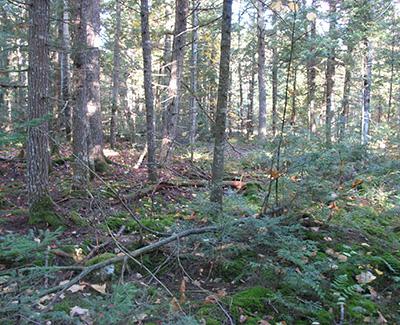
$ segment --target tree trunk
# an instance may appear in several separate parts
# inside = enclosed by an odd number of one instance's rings
[[[391,53],[390,72],[389,90],[388,107],[387,120],[389,123],[391,116],[392,110],[393,90],[394,74],[395,58],[395,54],[396,56],[395,49],[396,37],[394,34],[393,37],[391,47]]]
[[[89,5],[87,0],[72,0],[73,23],[73,78],[74,92],[73,97],[74,101],[73,120],[73,152],[75,159],[73,166],[73,188],[83,192],[88,189],[89,165],[88,146],[89,128],[88,113],[86,80],[87,64],[87,21]]]
[[[30,212],[33,213],[40,208],[48,201],[48,177],[50,157],[49,154],[49,129],[48,114],[50,113],[49,94],[49,74],[50,70],[49,47],[49,0],[36,0],[31,3],[29,7],[29,36],[28,40],[29,60],[28,83],[28,119],[30,123],[28,126],[27,159],[28,193]]]
[[[332,143],[332,123],[334,111],[334,94],[335,72],[336,69],[335,64],[335,46],[330,43],[328,51],[328,55],[326,69],[326,83],[325,98],[326,102],[325,129],[325,135],[326,145],[329,147]],[[329,33],[332,43],[336,38],[336,0],[329,0],[329,14],[330,18]]]
[[[231,37],[232,0],[223,0],[223,11],[221,33],[221,49],[218,92],[217,105],[214,128],[214,139],[215,137],[212,170],[211,192],[210,201],[216,203],[219,209],[222,209],[223,195],[224,154],[225,131],[226,121],[226,117],[228,97],[229,87],[230,65]]]
[[[339,127],[339,140],[343,140],[345,136],[347,123],[348,123],[347,119],[349,114],[350,94],[352,73],[352,69],[353,69],[352,65],[348,62],[345,69],[345,75],[343,92],[342,109],[340,114]],[[347,56],[348,60],[351,61],[353,50],[353,46],[348,45],[348,49]]]
[[[190,122],[189,137],[190,142],[191,160],[193,161],[194,150],[194,146],[197,130],[197,101],[196,97],[197,93],[197,85],[198,63],[198,7],[200,4],[199,0],[193,0],[192,22],[193,26],[192,40],[191,57],[191,67],[190,82],[191,86],[190,109],[190,114],[189,118]]]
[[[248,139],[253,135],[254,129],[254,123],[253,125],[254,117],[254,100],[255,78],[255,56],[254,54],[252,61],[250,70],[251,74],[249,82],[248,104],[247,115],[246,125],[247,131],[247,139]]]
[[[179,113],[181,90],[181,81],[182,77],[186,37],[186,22],[188,14],[188,0],[176,0],[175,19],[174,35],[173,44],[170,79],[168,89],[168,97],[169,101],[167,109],[162,141],[160,157],[162,163],[168,161],[173,148],[174,142],[176,139]]]
[[[116,14],[115,25],[114,46],[113,66],[112,87],[112,105],[111,109],[110,132],[110,144],[111,148],[115,148],[116,140],[117,111],[119,103],[119,96],[120,74],[120,44],[121,22],[121,13],[120,0],[116,0]]]
[[[67,0],[62,0],[63,7],[62,12],[61,37],[60,67],[61,73],[61,90],[60,111],[62,115],[61,117],[64,121],[63,124],[65,128],[65,132],[67,141],[71,141],[72,130],[71,126],[72,118],[70,102],[70,71],[69,60],[70,44],[69,21],[69,11],[68,7]]]
[[[257,0],[257,17],[258,39],[258,79],[259,101],[259,113],[258,136],[261,141],[266,138],[266,95],[265,72],[265,13],[264,2],[261,0]]]
[[[367,144],[369,139],[369,133],[370,111],[371,92],[372,72],[372,48],[370,40],[367,37],[364,41],[365,48],[364,61],[364,72],[363,81],[364,85],[363,90],[363,102],[362,121],[362,125],[361,140],[362,144]]]
[[[277,39],[277,15],[275,12],[273,15],[274,41],[274,43],[272,49],[272,131],[274,136],[275,136],[277,127],[277,115],[278,93],[278,62]]]
[[[307,96],[308,121],[309,135],[316,132],[315,108],[316,80],[317,71],[316,64],[316,22],[314,18],[310,23],[310,30],[308,39],[310,44],[310,53],[309,58],[307,62],[307,89],[308,87]],[[312,0],[312,8],[316,8],[317,4],[317,0]]]
[[[294,67],[293,81],[292,88],[292,107],[290,119],[290,124],[291,126],[295,126],[297,117],[296,97],[297,95],[297,80],[298,66]]]
[[[154,99],[152,85],[152,65],[151,50],[152,52],[149,25],[149,15],[148,0],[141,0],[141,29],[142,41],[144,76],[145,104],[146,106],[146,123],[147,139],[148,175],[149,181],[153,182],[157,182],[157,177],[155,155],[155,142],[154,119]]]
[[[89,159],[91,166],[94,166],[96,171],[100,171],[104,170],[106,163],[103,151],[104,142],[103,137],[100,91],[100,51],[99,46],[101,42],[100,37],[100,0],[89,0],[87,32],[87,44],[88,48],[87,55],[87,69],[86,75],[88,112],[90,128],[89,139]]]

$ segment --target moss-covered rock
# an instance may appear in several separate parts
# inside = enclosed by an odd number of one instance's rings
[[[94,167],[96,172],[99,173],[105,173],[108,169],[108,165],[106,161],[105,160],[97,159],[94,162]]]
[[[33,205],[30,209],[29,224],[34,225],[38,225],[47,224],[54,227],[64,226],[64,221],[55,213],[54,208],[53,202],[49,196],[45,196]]]
[[[77,211],[71,211],[69,215],[69,219],[76,225],[79,226],[84,227],[88,225],[88,221],[81,216]]]

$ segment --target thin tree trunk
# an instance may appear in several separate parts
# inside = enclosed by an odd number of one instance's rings
[[[351,84],[352,72],[352,67],[349,61],[346,65],[345,70],[345,75],[343,93],[342,107],[340,115],[339,126],[339,139],[342,140],[344,139],[347,125],[348,121],[347,121],[349,113],[350,97]],[[353,46],[348,45],[348,50],[347,54],[348,60],[351,60],[353,51]]]
[[[273,136],[275,136],[277,127],[277,115],[278,93],[278,62],[277,39],[277,15],[275,12],[273,15],[274,41],[274,43],[272,47],[272,128]]]
[[[193,0],[192,22],[193,28],[192,38],[191,59],[191,69],[190,82],[191,86],[190,109],[190,116],[189,118],[190,122],[189,137],[190,145],[191,159],[193,162],[194,148],[195,141],[197,130],[197,104],[196,95],[197,93],[198,63],[198,7],[200,4],[199,0]]]
[[[217,107],[214,128],[214,139],[215,137],[212,170],[211,192],[210,201],[216,203],[219,209],[222,209],[223,197],[223,186],[224,164],[224,149],[225,137],[226,117],[228,97],[229,87],[230,65],[231,37],[232,0],[223,0],[223,11],[221,33],[221,49],[218,92]]]
[[[325,129],[325,140],[328,147],[332,145],[332,123],[334,111],[334,95],[335,73],[336,68],[335,65],[335,57],[336,53],[334,45],[329,45],[327,62],[326,69],[326,83],[325,98],[326,102]],[[336,37],[336,0],[329,0],[329,14],[330,18],[329,33],[332,42]]]
[[[250,70],[251,74],[249,82],[248,104],[247,115],[246,125],[247,131],[247,139],[248,139],[253,135],[254,129],[254,100],[255,78],[255,56],[254,54],[252,61]]]
[[[395,42],[396,38],[394,34],[393,37],[391,47],[391,55],[390,72],[389,91],[388,106],[387,121],[390,122],[390,120],[392,112],[393,89],[394,76],[395,56]]]
[[[258,79],[259,101],[259,116],[258,133],[258,137],[262,140],[266,138],[267,129],[266,126],[266,95],[265,72],[265,12],[264,3],[262,0],[258,0],[257,5],[257,17],[258,39]]]
[[[29,59],[28,84],[28,119],[31,123],[28,127],[27,156],[28,160],[27,169],[28,183],[27,181],[30,212],[33,213],[38,209],[47,201],[48,191],[48,177],[50,156],[49,155],[49,124],[47,119],[50,112],[49,95],[49,74],[50,70],[49,47],[49,0],[36,0],[31,3],[29,7],[29,37],[28,41]]]
[[[115,4],[116,6],[115,10],[116,10],[115,28],[114,43],[113,71],[112,82],[113,82],[112,91],[112,105],[111,109],[110,132],[110,144],[111,148],[115,148],[116,140],[117,111],[119,103],[119,96],[120,74],[120,44],[121,22],[121,11],[120,0],[116,0]]]
[[[292,90],[292,107],[290,119],[290,125],[294,126],[296,124],[297,114],[296,100],[297,92],[297,80],[298,66],[294,67],[293,79]]]
[[[372,48],[370,40],[367,37],[364,41],[365,48],[364,63],[364,73],[363,80],[364,84],[363,91],[363,102],[362,121],[362,125],[361,140],[362,144],[367,144],[369,139],[369,133],[370,111],[371,92],[372,72]]]
[[[152,59],[151,54],[152,48],[150,36],[149,21],[149,15],[148,0],[141,0],[141,29],[142,41],[144,76],[145,104],[146,106],[146,122],[147,142],[147,146],[148,154],[147,152],[148,166],[148,176],[150,182],[157,182],[157,177],[155,155],[155,142],[154,119],[154,99],[152,85]]]
[[[176,140],[181,94],[181,81],[182,77],[186,37],[186,23],[188,12],[188,0],[176,0],[175,21],[173,44],[170,79],[168,89],[168,97],[169,101],[167,109],[165,125],[164,126],[161,148],[160,158],[163,163],[169,160],[171,152],[173,151],[174,141]]]
[[[310,57],[307,63],[307,86],[308,90],[307,95],[308,122],[309,134],[316,133],[316,121],[315,117],[316,101],[316,77],[317,73],[316,64],[316,22],[314,18],[310,23],[310,30],[308,39],[310,44]],[[316,8],[317,4],[317,0],[312,0],[312,8]]]
[[[239,107],[240,129],[240,133],[244,132],[245,126],[244,105],[243,107],[244,102],[243,89],[243,82],[242,77],[243,79],[242,68],[242,59],[239,47],[238,62],[238,71],[239,93]],[[239,1],[238,20],[238,45],[240,46],[241,44],[241,29],[242,31],[241,20],[242,15],[241,8],[242,2],[241,0]]]
[[[88,114],[86,78],[87,66],[87,21],[89,5],[87,0],[73,0],[72,10],[73,14],[73,72],[73,84],[75,88],[73,96],[74,102],[73,119],[72,123],[73,127],[73,152],[75,159],[73,166],[73,189],[85,192],[88,187],[89,171],[88,173],[89,162],[88,147],[89,127]]]
[[[61,81],[61,90],[60,111],[62,115],[63,123],[65,130],[67,141],[71,141],[72,131],[71,125],[72,119],[71,109],[70,102],[70,71],[69,60],[70,44],[69,21],[69,11],[68,7],[67,0],[62,0],[63,7],[62,12],[61,45],[60,59]]]

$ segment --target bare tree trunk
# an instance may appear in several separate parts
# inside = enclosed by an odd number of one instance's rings
[[[61,73],[61,90],[60,111],[63,116],[61,117],[64,121],[63,124],[65,128],[65,132],[67,141],[71,141],[72,130],[71,126],[72,118],[70,102],[70,72],[69,59],[70,45],[69,22],[69,11],[68,7],[67,0],[62,0],[63,7],[62,12],[61,37],[60,67]]]
[[[238,71],[239,93],[239,104],[240,132],[243,133],[245,128],[245,123],[244,108],[243,103],[244,105],[243,86],[243,82],[242,77],[243,79],[242,66],[242,59],[239,47],[238,67]],[[238,20],[238,45],[240,46],[241,44],[241,28],[242,30],[241,22],[241,18],[242,14],[241,9],[242,2],[241,0],[239,1]]]
[[[314,18],[310,23],[311,27],[310,28],[309,37],[308,37],[310,45],[310,58],[307,62],[307,81],[308,87],[307,98],[308,120],[309,135],[316,132],[315,108],[315,104],[316,82],[317,69],[316,68],[316,32],[316,22]],[[316,8],[317,4],[317,0],[312,0],[312,8]]]
[[[274,43],[275,43],[272,48],[272,131],[274,136],[275,136],[277,127],[277,115],[278,93],[278,55],[277,46],[275,46],[275,45],[277,41],[277,15],[275,12],[273,15],[274,41]]]
[[[152,52],[149,25],[149,15],[148,0],[141,0],[141,28],[142,42],[143,56],[144,78],[145,101],[146,109],[146,124],[147,138],[148,176],[150,182],[157,182],[157,177],[155,155],[155,142],[154,119],[154,99],[152,85],[152,63],[151,50]]]
[[[198,61],[198,7],[200,4],[199,0],[193,0],[192,22],[193,26],[192,40],[191,57],[191,72],[190,79],[191,87],[190,108],[190,118],[189,116],[190,124],[189,137],[190,143],[191,159],[193,162],[194,148],[195,141],[197,130],[197,99],[196,101],[197,90]]]
[[[226,117],[229,87],[230,65],[231,37],[232,0],[223,0],[223,11],[221,33],[221,49],[218,93],[217,106],[214,129],[214,138],[215,136],[212,171],[211,192],[210,201],[216,203],[220,209],[222,209],[223,197],[223,189],[224,159],[224,149],[225,137]]]
[[[253,56],[252,63],[250,71],[251,71],[251,74],[249,82],[248,104],[247,115],[246,125],[247,131],[247,139],[248,139],[253,135],[254,129],[254,123],[253,125],[254,117],[254,100],[255,78],[255,56]]]
[[[100,0],[89,0],[87,32],[87,43],[88,47],[87,56],[86,85],[87,83],[87,101],[90,127],[89,140],[89,159],[91,166],[95,167],[95,171],[103,171],[106,167],[106,163],[103,151],[104,142],[103,135],[100,92],[100,51],[99,47],[100,43]]]
[[[89,5],[87,0],[72,0],[73,23],[73,53],[72,57],[73,61],[73,84],[75,88],[73,95],[73,102],[74,106],[72,123],[73,127],[73,152],[75,159],[73,166],[73,189],[85,192],[88,187],[89,173],[88,169],[89,165],[88,145],[89,131],[86,79],[87,65],[87,21]]]
[[[111,148],[115,148],[116,141],[116,137],[117,111],[119,103],[119,96],[120,74],[120,44],[121,22],[121,13],[120,0],[116,0],[116,12],[115,27],[114,46],[113,69],[113,73],[112,80],[113,84],[112,89],[112,106],[111,110],[110,131],[110,144]]]
[[[325,98],[326,102],[325,129],[325,135],[326,145],[329,147],[332,143],[332,123],[334,111],[334,95],[335,73],[336,68],[335,65],[335,45],[329,45],[327,62],[326,69],[326,83]],[[329,0],[329,15],[330,17],[329,34],[332,40],[336,39],[336,0]]]
[[[339,139],[343,141],[346,131],[346,127],[348,122],[347,120],[349,113],[350,95],[352,72],[353,67],[349,61],[345,66],[345,75],[343,93],[342,108],[340,116],[339,127]],[[353,45],[348,45],[347,57],[350,62],[351,61],[353,50]]]
[[[364,73],[363,80],[364,84],[363,93],[363,102],[362,121],[362,125],[361,140],[362,144],[367,144],[369,140],[369,133],[370,111],[371,92],[372,72],[372,48],[370,40],[367,37],[364,41],[365,48],[364,63]]]
[[[176,0],[175,21],[171,67],[171,72],[168,90],[168,95],[169,103],[167,108],[166,119],[163,132],[163,136],[160,156],[161,162],[166,162],[170,158],[170,154],[173,149],[174,141],[176,140],[181,94],[181,81],[182,77],[186,36],[186,23],[188,12],[188,0]]]
[[[29,37],[28,41],[29,59],[28,84],[28,119],[30,123],[28,127],[27,156],[28,160],[27,165],[27,176],[28,193],[30,212],[34,213],[39,209],[49,202],[48,195],[48,177],[50,156],[49,153],[49,129],[48,114],[50,113],[49,94],[49,74],[50,70],[49,49],[49,0],[36,0],[31,3],[29,7]]]
[[[297,114],[296,100],[297,92],[297,78],[298,68],[296,65],[294,68],[293,80],[292,89],[292,107],[290,119],[290,125],[294,126],[296,124]]]
[[[264,2],[261,0],[257,0],[257,16],[258,38],[258,78],[259,100],[259,116],[258,133],[258,137],[262,140],[266,138],[267,129],[266,126],[266,96],[265,73],[265,13]]]
[[[396,37],[394,34],[393,37],[391,47],[391,59],[390,66],[391,64],[390,71],[389,91],[388,106],[387,120],[389,123],[391,116],[392,110],[393,90],[394,75],[395,57],[395,47]]]

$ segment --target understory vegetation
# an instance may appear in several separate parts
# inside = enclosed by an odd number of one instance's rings
[[[29,224],[24,187],[25,160],[1,160],[0,287],[0,324],[123,324],[400,324],[400,165],[397,146],[380,139],[366,147],[348,141],[327,149],[315,139],[305,142],[289,134],[280,158],[286,170],[278,175],[270,168],[275,146],[264,146],[237,141],[227,148],[227,157],[224,211],[217,214],[208,200],[208,184],[211,154],[206,145],[199,146],[193,165],[182,150],[156,185],[146,184],[144,169],[133,170],[130,163],[141,153],[133,150],[121,150],[119,155],[109,158],[114,162],[105,172],[95,175],[89,197],[78,196],[71,188],[71,174],[68,149],[61,153],[61,159],[53,163],[50,177],[55,185],[51,191],[55,206],[55,223],[46,219],[47,224]],[[209,232],[183,236],[143,253],[139,250],[189,229],[198,229],[208,227]],[[260,212],[271,181],[272,186],[265,214]],[[280,179],[276,198],[275,179]]]

